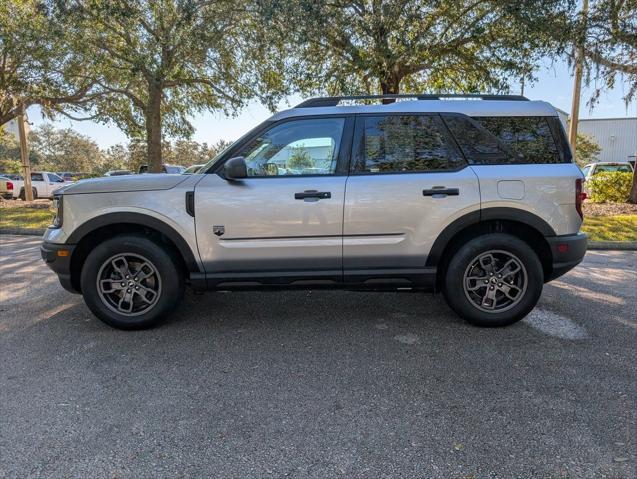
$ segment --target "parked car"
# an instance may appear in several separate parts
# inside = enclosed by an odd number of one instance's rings
[[[135,174],[132,171],[128,170],[110,170],[112,171],[108,171],[103,175],[107,177],[114,176],[122,176]]]
[[[408,289],[441,291],[454,312],[478,326],[504,326],[524,318],[538,302],[544,283],[560,276],[581,262],[586,250],[586,236],[578,231],[582,223],[582,174],[573,159],[556,110],[547,103],[511,96],[484,96],[448,101],[437,96],[421,95],[405,102],[340,106],[341,100],[354,101],[362,97],[334,97],[313,99],[271,117],[193,175],[143,175],[83,181],[59,191],[56,220],[43,237],[42,256],[67,290],[81,294],[94,315],[115,328],[132,329],[154,326],[178,305],[187,284],[195,290],[329,287],[351,289]],[[367,101],[392,99],[396,96],[364,97]]]
[[[633,167],[631,163],[627,162],[596,162],[594,163],[588,164],[582,168],[582,172],[585,178],[585,182],[583,187],[584,199],[588,198],[591,193],[590,189],[586,183],[594,176],[603,172],[622,172],[633,173]]]
[[[33,192],[33,199],[44,198],[52,198],[55,191],[68,184],[63,178],[52,172],[31,172],[31,184]],[[24,200],[26,196],[25,193],[23,177],[21,175],[18,180],[14,180],[14,184],[13,197]]]
[[[0,197],[7,199],[13,199],[13,193],[14,185],[11,179],[4,176],[0,176]]]
[[[58,175],[68,182],[72,182],[80,180],[91,176],[91,174],[83,172],[59,172]]]
[[[194,174],[198,173],[200,169],[204,166],[206,165],[202,164],[195,164],[197,165],[193,165],[187,168],[183,171],[183,174]]]
[[[595,162],[597,163],[592,163],[585,166],[582,171],[587,181],[595,175],[604,172],[624,172],[633,173],[633,166],[628,162]]]
[[[174,174],[180,174],[184,172],[185,168],[181,166],[177,165],[173,165],[163,164],[161,173]],[[149,173],[149,165],[141,165],[138,172],[140,174]]]

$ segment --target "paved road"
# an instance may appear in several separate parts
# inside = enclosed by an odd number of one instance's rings
[[[189,294],[173,320],[157,330],[125,333],[108,328],[93,318],[79,297],[66,293],[39,260],[36,238],[0,236],[0,477],[265,477],[330,478],[430,477],[453,478],[635,478],[637,461],[637,252],[594,252],[575,271],[546,287],[540,305],[530,317],[508,329],[490,330],[475,329],[455,317],[440,297],[413,293],[314,292]]]

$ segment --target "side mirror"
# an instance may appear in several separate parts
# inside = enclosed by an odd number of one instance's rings
[[[224,167],[224,178],[230,181],[242,179],[247,177],[247,168],[244,157],[234,157],[225,162]]]

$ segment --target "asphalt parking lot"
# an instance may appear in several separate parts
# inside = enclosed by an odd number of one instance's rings
[[[65,292],[39,258],[39,238],[0,235],[0,477],[217,477],[378,478],[382,477],[465,478],[636,478],[637,445],[637,252],[590,252],[580,267],[546,287],[538,308],[525,320],[507,329],[479,329],[465,324],[450,311],[441,297],[420,293],[382,293],[314,291],[189,294],[172,319],[158,330],[126,333],[108,328],[92,316],[79,297]]]

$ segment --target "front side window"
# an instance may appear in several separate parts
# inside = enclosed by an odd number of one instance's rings
[[[338,153],[345,122],[344,118],[322,118],[320,119],[304,119],[288,121],[275,126],[250,141],[238,151],[236,156],[244,156],[249,177],[289,176],[308,175],[330,175],[336,172]]]
[[[362,149],[354,165],[353,171],[361,174],[412,172],[445,171],[453,170],[464,165],[464,161],[454,146],[449,142],[440,120],[437,116],[414,115],[389,115],[360,118],[364,122]]]

